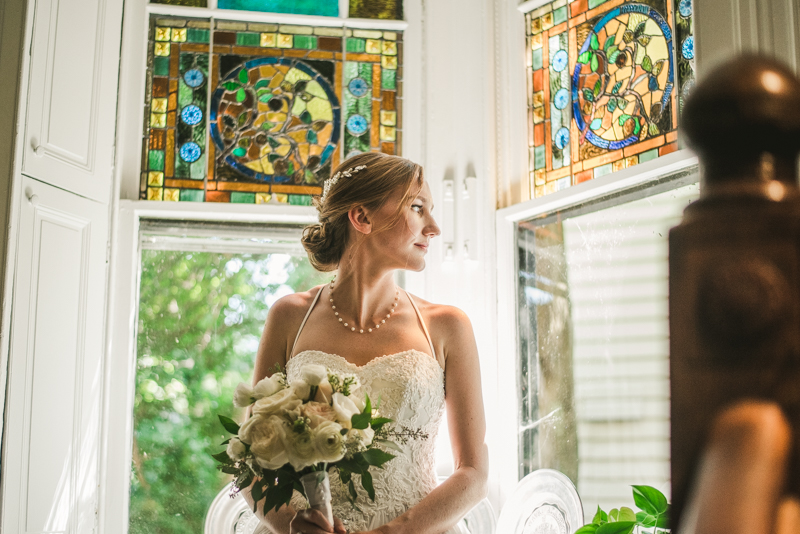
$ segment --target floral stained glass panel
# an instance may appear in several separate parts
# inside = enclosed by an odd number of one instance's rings
[[[403,9],[402,0],[349,0],[349,16],[355,18],[386,19],[403,20]]]
[[[399,154],[401,90],[398,60],[402,52],[402,33],[393,32],[223,21],[215,21],[213,30],[208,21],[155,17],[151,21],[151,49],[146,110],[147,126],[143,153],[141,199],[254,203],[277,202],[308,205],[342,157],[366,151]],[[213,52],[207,49],[213,37]]]
[[[218,7],[222,9],[243,10],[249,11],[313,15],[339,17],[339,7],[338,0],[218,0]]]
[[[677,150],[676,84],[678,79],[675,56],[674,10],[677,4],[691,4],[689,0],[643,0],[634,2],[619,0],[558,0],[528,13],[526,21],[529,56],[529,149],[531,193],[537,197],[644,162]]]

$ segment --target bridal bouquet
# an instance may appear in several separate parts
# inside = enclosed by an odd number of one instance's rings
[[[224,442],[228,450],[213,455],[223,472],[234,475],[232,496],[252,484],[251,494],[255,502],[254,513],[262,500],[264,512],[289,504],[294,489],[303,494],[313,508],[320,510],[333,525],[327,470],[336,468],[342,481],[347,487],[354,507],[357,496],[353,475],[358,475],[362,486],[374,502],[375,495],[370,467],[380,468],[395,456],[375,446],[380,443],[386,449],[399,450],[396,443],[387,438],[397,435],[402,439],[409,437],[409,431],[393,432],[386,426],[392,420],[375,416],[369,395],[358,393],[360,384],[357,376],[333,372],[321,365],[307,364],[301,368],[299,379],[288,384],[285,373],[277,372],[252,387],[240,382],[234,396],[234,404],[239,407],[252,406],[250,417],[241,427],[228,417],[219,416],[221,423],[234,436]]]

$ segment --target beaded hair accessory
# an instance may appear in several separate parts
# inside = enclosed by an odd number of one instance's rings
[[[338,181],[342,176],[350,178],[354,174],[362,170],[367,168],[366,165],[360,165],[355,167],[350,168],[344,171],[337,172],[334,176],[329,179],[325,181],[323,192],[321,198],[321,202],[325,200],[330,190]]]

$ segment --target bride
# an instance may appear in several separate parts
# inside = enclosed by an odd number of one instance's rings
[[[395,286],[394,272],[399,269],[422,271],[430,240],[441,233],[431,213],[433,206],[430,189],[419,165],[402,158],[376,153],[363,153],[346,160],[325,184],[324,193],[316,202],[320,222],[305,228],[302,241],[313,267],[321,271],[338,271],[331,283],[279,299],[270,310],[259,346],[253,383],[271,374],[277,364],[285,368],[290,382],[297,377],[298,366],[309,363],[321,364],[337,372],[356,373],[370,398],[380,398],[381,415],[416,431],[420,437],[406,441],[401,454],[374,473],[375,502],[360,487],[356,510],[349,501],[334,469],[330,472],[335,525],[330,525],[320,512],[305,509],[304,500],[297,492],[290,506],[262,517],[272,531],[281,534],[361,533],[372,534],[457,532],[456,523],[486,495],[488,463],[478,355],[471,324],[463,312],[453,307],[429,303]],[[434,460],[435,437],[446,405],[455,469],[453,475],[437,487]],[[252,506],[248,490],[244,494]]]

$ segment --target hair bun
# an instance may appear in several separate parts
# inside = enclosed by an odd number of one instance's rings
[[[304,228],[301,242],[307,253],[312,266],[319,271],[324,272],[336,270],[343,253],[346,239],[342,236],[337,236],[336,226],[326,222],[310,224]]]

